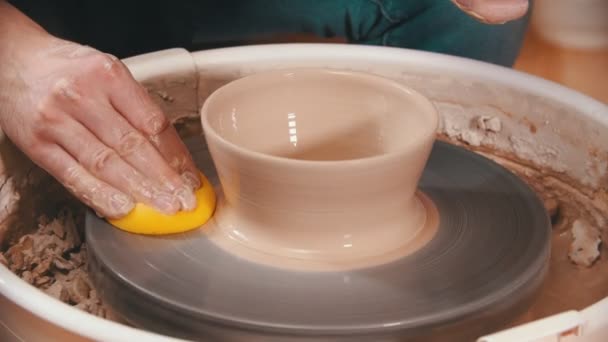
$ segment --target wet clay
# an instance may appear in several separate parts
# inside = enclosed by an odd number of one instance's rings
[[[608,198],[604,198],[604,189],[595,190],[583,185],[579,184],[574,180],[562,174],[557,174],[553,171],[545,168],[532,165],[528,162],[522,162],[514,154],[502,151],[496,151],[480,146],[471,145],[467,140],[456,141],[440,135],[439,139],[467,148],[495,161],[510,170],[522,179],[539,195],[552,219],[553,227],[556,232],[567,235],[570,242],[567,253],[569,261],[579,266],[590,267],[600,258],[601,250],[601,241],[606,241],[602,237],[607,224],[605,217],[608,217]]]
[[[527,312],[509,325],[514,326],[568,310],[581,310],[608,296],[608,259],[602,256],[606,249],[601,241],[608,241],[608,231],[605,219],[608,215],[608,201],[603,196],[601,190],[591,189],[564,175],[557,174],[552,170],[537,166],[520,160],[513,153],[493,150],[480,145],[472,144],[468,139],[455,139],[440,135],[439,139],[458,145],[481,154],[504,166],[524,180],[542,199],[553,223],[552,249],[548,275],[540,292]]]
[[[268,251],[258,248],[252,247],[246,243],[242,243],[234,238],[235,231],[223,231],[217,225],[211,230],[207,232],[208,238],[217,245],[244,259],[274,267],[305,271],[342,271],[375,266],[389,263],[404,257],[418,250],[427,244],[435,235],[439,226],[440,217],[436,207],[428,197],[422,193],[416,193],[417,201],[421,207],[420,211],[424,213],[423,222],[420,229],[412,238],[403,241],[398,247],[376,255],[354,258],[348,252],[348,247],[338,248],[338,252],[332,255],[325,254],[319,257],[303,257],[298,253],[292,253],[283,251],[283,255],[272,250]],[[284,257],[290,254],[294,257]]]
[[[214,218],[216,228],[209,232],[211,239],[224,248],[237,248],[244,257],[247,249],[276,257],[273,265],[295,260],[301,265],[308,261],[314,270],[319,264],[346,265],[373,260],[385,260],[387,255],[397,258],[421,241],[410,242],[423,232],[425,237],[436,228],[428,227],[428,222],[436,222],[431,209],[415,196],[417,184],[430,154],[438,124],[438,113],[428,99],[401,84],[369,74],[318,69],[298,69],[260,73],[234,81],[219,89],[208,98],[201,110],[201,118],[206,140],[222,186],[223,196],[220,200]]]
[[[84,209],[76,204],[70,208],[63,208],[55,218],[39,217],[37,231],[23,236],[0,256],[0,262],[27,282],[39,288],[48,294],[64,302],[98,316],[106,318],[113,318],[112,314],[104,307],[90,281],[87,271],[87,264],[86,245],[83,241],[82,231]]]

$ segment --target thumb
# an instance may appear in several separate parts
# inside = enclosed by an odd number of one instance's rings
[[[469,15],[485,23],[492,24],[499,24],[518,19],[524,16],[528,10],[529,4],[529,0],[450,0],[463,11]]]

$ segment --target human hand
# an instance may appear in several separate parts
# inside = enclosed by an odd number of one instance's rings
[[[38,32],[18,41],[13,41],[8,57],[4,54],[0,68],[0,125],[8,137],[37,164],[51,174],[71,192],[100,215],[110,218],[119,218],[127,214],[137,202],[146,203],[167,214],[194,209],[196,205],[194,190],[201,186],[198,172],[183,143],[158,106],[151,101],[143,87],[136,82],[124,64],[115,58],[91,48],[55,38],[43,32]]]
[[[475,18],[483,22],[490,24],[499,24],[518,19],[524,16],[528,10],[529,4],[529,0],[451,0],[453,3],[466,13]]]

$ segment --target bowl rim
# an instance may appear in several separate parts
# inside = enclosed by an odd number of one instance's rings
[[[304,169],[319,168],[327,169],[342,168],[352,169],[354,165],[361,165],[372,166],[404,157],[410,149],[423,148],[429,139],[435,140],[436,133],[439,127],[439,113],[430,99],[419,92],[401,83],[385,77],[375,75],[367,72],[340,70],[333,68],[303,67],[297,68],[281,69],[261,72],[241,77],[218,88],[205,100],[199,111],[204,132],[205,138],[212,140],[226,150],[235,155],[239,155],[250,160],[257,160],[262,162],[271,163],[276,166],[300,167]],[[252,80],[261,78],[262,80],[270,76],[288,76],[298,73],[331,74],[339,76],[353,77],[357,80],[369,81],[371,85],[380,85],[386,88],[395,89],[402,94],[409,97],[414,104],[423,107],[424,115],[430,118],[428,125],[423,126],[424,132],[420,134],[422,139],[418,142],[410,142],[406,144],[401,144],[396,150],[371,156],[349,159],[327,160],[308,160],[277,156],[257,151],[237,145],[221,136],[210,122],[209,108],[216,99]]]

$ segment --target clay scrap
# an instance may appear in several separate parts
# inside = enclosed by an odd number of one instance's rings
[[[578,265],[589,267],[599,258],[600,254],[601,234],[600,230],[594,227],[584,220],[581,219],[574,221],[571,230],[573,241],[570,246],[568,256],[572,262]]]
[[[81,227],[82,213],[69,209],[64,209],[54,219],[40,218],[38,228],[34,233],[22,236],[19,240],[4,253],[0,253],[0,262],[27,282],[39,288],[48,294],[62,301],[100,317],[109,318],[110,314],[103,305],[92,285],[87,272],[86,246],[83,242]]]

